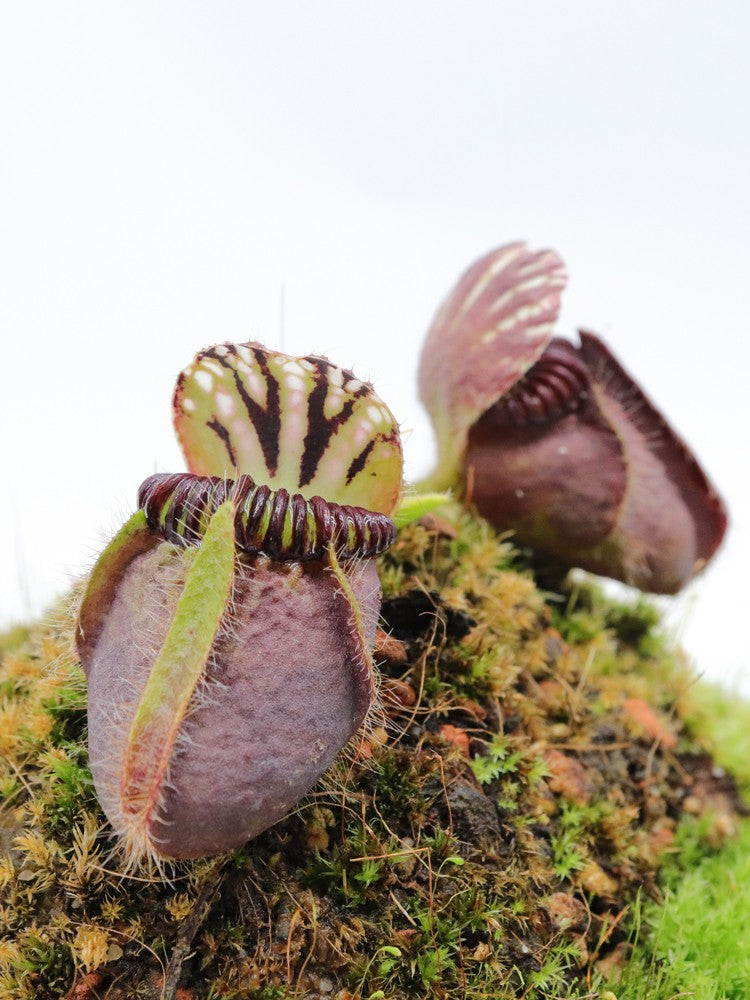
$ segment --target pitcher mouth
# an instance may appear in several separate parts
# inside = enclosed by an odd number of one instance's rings
[[[338,557],[344,560],[375,556],[385,551],[396,539],[396,527],[386,515],[359,507],[336,504],[318,496],[307,499],[301,494],[257,484],[250,475],[241,475],[235,480],[182,473],[153,475],[144,481],[138,492],[138,506],[144,510],[149,528],[176,545],[200,544],[212,515],[225,500],[231,499],[237,510],[234,524],[236,545],[239,552],[248,555],[264,554],[280,561],[305,561],[321,559],[331,546]]]

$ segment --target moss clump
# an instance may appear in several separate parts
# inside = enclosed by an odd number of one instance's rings
[[[551,567],[532,567],[483,524],[457,511],[449,522],[430,521],[405,530],[380,564],[385,598],[378,654],[382,675],[380,706],[368,731],[292,816],[228,857],[177,865],[169,872],[121,872],[85,766],[85,686],[71,646],[72,618],[55,628],[38,627],[8,643],[2,664],[0,733],[3,855],[0,870],[0,998],[65,996],[175,997],[274,998],[536,998],[606,996],[605,980],[621,973],[642,901],[660,898],[659,877],[666,861],[674,872],[689,816],[703,843],[719,845],[736,831],[739,804],[735,782],[714,766],[706,724],[691,701],[693,681],[681,659],[660,636],[658,618],[644,599],[627,606],[604,598],[594,585],[555,580]],[[658,975],[663,955],[656,945],[641,962],[645,975]]]
[[[719,853],[706,851],[704,837],[710,833],[710,821],[705,820],[684,824],[676,843],[685,850],[679,863],[663,874],[666,890],[663,905],[648,904],[638,911],[636,934],[638,943],[616,986],[618,1000],[662,1000],[669,997],[689,996],[697,1000],[746,1000],[750,978],[750,902],[746,888],[750,879],[750,824],[744,823],[739,837]]]
[[[745,889],[750,879],[750,823],[746,820],[741,824],[739,837],[717,852],[717,822],[721,842],[727,816],[709,811],[700,816],[685,815],[677,829],[674,850],[659,874],[665,897],[658,901],[645,901],[636,908],[631,936],[636,945],[616,986],[618,1000],[659,1000],[686,994],[698,1000],[745,1000],[750,982],[750,899]],[[702,685],[690,708],[688,724],[713,751],[716,766],[731,769],[744,792],[750,788],[750,706],[713,686]]]

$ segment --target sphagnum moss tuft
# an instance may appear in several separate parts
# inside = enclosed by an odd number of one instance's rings
[[[561,583],[550,566],[532,568],[484,524],[455,509],[406,529],[379,565],[385,597],[378,655],[381,677],[379,716],[294,813],[241,849],[215,860],[176,863],[167,873],[143,869],[124,874],[93,792],[85,751],[85,695],[80,669],[71,652],[72,615],[60,626],[18,631],[2,644],[0,755],[0,998],[173,996],[261,1000],[383,998],[562,998],[607,996],[605,978],[618,975],[627,958],[634,916],[643,900],[660,898],[659,873],[666,859],[674,873],[682,843],[713,849],[736,829],[739,804],[735,783],[715,766],[705,744],[712,738],[692,696],[693,680],[681,657],[662,639],[652,605],[612,603],[590,583]],[[656,950],[644,968],[656,983],[663,952]]]

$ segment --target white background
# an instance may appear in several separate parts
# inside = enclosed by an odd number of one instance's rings
[[[748,440],[748,308],[750,3],[641,0],[486,2],[432,0],[97,3],[3,3],[0,7],[0,294],[2,466],[0,496],[0,623],[35,614],[89,564],[105,539],[133,508],[137,485],[152,471],[184,468],[171,431],[170,401],[174,377],[198,349],[218,341],[256,338],[278,348],[293,353],[319,352],[371,379],[407,430],[407,473],[414,478],[428,471],[432,454],[431,430],[416,398],[415,375],[421,339],[439,302],[468,263],[492,246],[519,238],[560,251],[571,274],[560,331],[584,325],[603,334],[696,450],[730,505],[733,527],[719,558],[685,595],[666,603],[690,653],[708,675],[733,680],[745,669],[744,690],[750,691],[747,578],[750,559]]]

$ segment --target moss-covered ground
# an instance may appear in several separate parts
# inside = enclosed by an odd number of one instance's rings
[[[605,598],[595,584],[567,581],[550,567],[533,566],[482,523],[459,511],[404,530],[380,567],[385,599],[377,655],[382,675],[380,703],[368,731],[289,818],[230,856],[178,865],[168,872],[122,871],[92,790],[85,747],[85,684],[72,647],[72,613],[4,637],[0,692],[0,998],[246,998],[250,1000],[405,1000],[409,998],[589,998],[661,1000],[682,995],[708,1000],[750,997],[750,902],[743,889],[750,875],[750,832],[742,827],[739,788],[750,785],[750,709],[696,685],[681,656],[662,636],[657,613],[644,598],[624,605]]]

